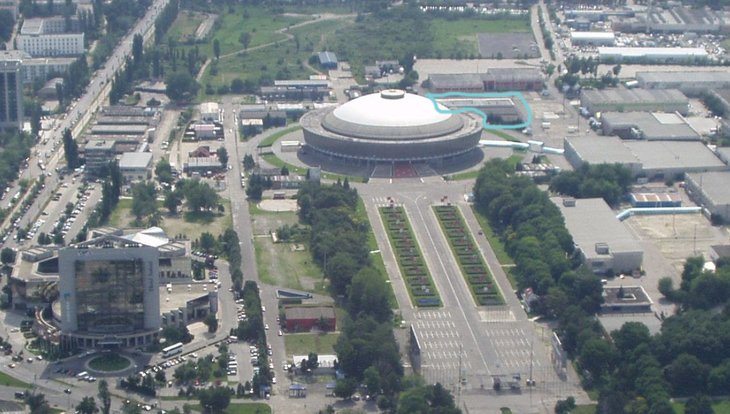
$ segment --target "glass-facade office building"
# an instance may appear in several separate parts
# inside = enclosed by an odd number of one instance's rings
[[[22,93],[21,60],[0,54],[0,130],[12,130],[16,131],[22,129],[23,116]]]
[[[59,256],[59,298],[61,306],[61,330],[62,342],[69,346],[81,348],[96,348],[112,346],[133,347],[149,344],[158,337],[160,324],[158,249],[122,241],[105,239],[60,250]]]

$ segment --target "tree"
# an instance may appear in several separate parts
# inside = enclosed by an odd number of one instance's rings
[[[218,328],[218,321],[215,315],[216,314],[210,313],[205,318],[203,322],[208,328],[208,332],[211,333],[215,333]]]
[[[215,251],[216,247],[216,241],[215,236],[208,232],[204,232],[200,235],[199,242],[199,248],[204,252],[209,254]]]
[[[9,247],[4,247],[0,253],[0,260],[3,264],[7,266],[12,264],[15,263],[16,257],[16,253],[13,249]]]
[[[288,176],[289,174],[289,170],[287,166],[285,165],[281,167],[280,173],[281,175]]]
[[[169,211],[172,215],[176,214],[178,206],[182,204],[182,196],[179,191],[169,191],[165,194],[165,198],[163,202],[164,205]]]
[[[160,182],[163,183],[171,184],[173,180],[172,169],[171,165],[166,158],[162,158],[155,166],[155,175]]]
[[[378,395],[381,391],[381,379],[380,374],[376,367],[372,366],[366,369],[363,374],[364,378],[364,383],[367,387],[368,392],[371,395]]]
[[[242,44],[244,49],[248,49],[249,46],[251,41],[251,35],[249,32],[245,32],[241,34],[239,38],[239,42]]]
[[[672,278],[668,276],[660,278],[658,282],[658,290],[663,296],[669,300],[674,300],[672,299],[676,297]]]
[[[391,305],[390,307],[388,288],[384,280],[383,276],[379,274],[377,270],[371,267],[367,267],[359,271],[352,279],[348,289],[348,295],[347,308],[351,316],[357,316],[361,314],[366,314],[372,316],[379,322],[384,322],[390,320],[392,316]]]
[[[582,367],[587,370],[592,374],[593,378],[598,379],[612,367],[616,358],[616,350],[605,340],[595,338],[589,340],[582,345],[579,357],[579,361]]]
[[[341,379],[337,379],[334,391],[335,396],[340,398],[347,399],[351,397],[354,393],[358,385],[357,381],[353,378],[347,378]]]
[[[225,147],[221,146],[216,152],[218,158],[221,164],[225,167],[228,163],[228,159],[229,159],[227,151]]]
[[[172,100],[178,102],[188,101],[194,96],[196,95],[200,85],[197,82],[188,72],[183,71],[179,71],[167,75],[165,80],[166,86],[166,95]]]
[[[681,396],[693,395],[697,393],[705,391],[708,376],[710,371],[710,367],[702,363],[696,356],[684,353],[676,357],[669,366],[666,366],[665,375],[673,389],[674,395]]]
[[[243,159],[243,166],[246,171],[252,170],[255,166],[255,161],[252,155],[250,154],[246,154]]]
[[[563,400],[558,400],[555,406],[554,410],[555,414],[568,414],[576,408],[575,399],[570,395],[567,399]]]
[[[311,352],[308,354],[307,365],[308,369],[314,370],[315,369],[319,366],[318,357],[319,356],[315,353]]]
[[[86,396],[82,400],[76,407],[77,411],[82,414],[93,414],[99,411],[94,398]]]
[[[142,64],[143,52],[144,54],[143,38],[141,34],[135,34],[133,38],[132,50],[133,62],[136,68]]]
[[[218,60],[220,57],[220,43],[218,39],[216,37],[213,41],[213,49],[216,60]]]
[[[713,414],[714,412],[712,407],[711,400],[707,396],[703,395],[696,395],[688,399],[685,405],[685,414]]]
[[[136,183],[132,188],[132,212],[138,221],[153,214],[157,211],[156,196],[156,186],[151,182]]]
[[[7,42],[11,37],[14,26],[14,20],[12,15],[9,10],[4,9],[0,11],[0,38],[3,42]]]
[[[67,128],[64,130],[63,137],[63,142],[66,161],[69,169],[75,169],[80,165],[78,151],[78,145],[71,135],[71,130]]]
[[[52,412],[48,402],[46,400],[44,394],[40,393],[28,393],[25,397],[25,403],[29,406],[31,414],[49,414]]]
[[[98,396],[102,404],[101,408],[102,414],[109,414],[111,403],[111,395],[108,388],[108,384],[106,380],[101,379],[98,385]]]
[[[198,391],[198,397],[202,407],[209,410],[214,413],[221,413],[230,403],[232,389],[217,386]]]

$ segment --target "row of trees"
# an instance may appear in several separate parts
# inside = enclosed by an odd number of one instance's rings
[[[603,164],[591,165],[585,163],[573,171],[562,171],[551,180],[549,187],[551,191],[578,198],[588,198],[599,197],[604,199],[609,205],[616,206],[628,190],[633,180],[631,173],[626,167],[620,164]]]
[[[20,132],[18,133],[0,133],[0,148],[3,148],[0,152],[0,188],[4,189],[13,181],[18,177],[18,172],[25,159],[29,157],[30,153],[30,148],[35,140],[28,134]]]
[[[702,259],[690,259],[684,273],[682,286],[677,290],[664,280],[660,286],[663,292],[680,303],[685,311],[666,320],[659,335],[652,337],[646,326],[640,323],[630,322],[610,334],[610,341],[593,315],[602,301],[600,280],[579,266],[579,260],[571,260],[572,243],[554,206],[530,181],[513,175],[510,167],[501,160],[488,162],[480,173],[475,189],[476,205],[505,243],[506,248],[515,261],[517,278],[521,288],[531,287],[543,297],[536,310],[556,320],[558,334],[566,351],[575,358],[586,385],[599,391],[598,412],[623,413],[673,413],[670,396],[694,396],[687,412],[709,412],[700,410],[709,407],[709,401],[698,392],[725,393],[730,385],[730,354],[724,346],[730,341],[725,329],[730,322],[730,312],[727,307],[720,314],[700,310],[727,303],[730,296],[727,271],[723,270],[714,275],[705,274],[701,271]]]
[[[308,183],[299,192],[300,220],[311,226],[310,247],[314,260],[321,266],[331,283],[333,294],[343,295],[347,298],[346,307],[349,313],[335,347],[340,368],[347,374],[347,379],[337,380],[335,395],[346,398],[355,392],[358,384],[366,382],[370,396],[381,395],[379,405],[384,408],[394,407],[397,394],[401,389],[402,368],[398,349],[392,330],[392,314],[387,287],[381,274],[371,266],[367,248],[367,224],[359,221],[356,214],[358,197],[357,191],[342,183],[330,186]]]

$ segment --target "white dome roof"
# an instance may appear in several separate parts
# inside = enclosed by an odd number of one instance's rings
[[[445,121],[453,115],[449,113],[440,113],[435,109],[433,101],[427,98],[400,90],[386,90],[379,93],[366,95],[346,103],[334,110],[333,115],[343,121],[351,123],[376,127],[409,127],[429,125]],[[444,106],[439,105],[439,109],[448,110]]]
[[[432,100],[418,95],[405,93],[401,90],[386,90],[381,92],[364,96],[346,103],[327,113],[322,121],[322,127],[326,130],[343,136],[385,140],[420,139],[446,135],[458,131],[464,124],[461,116],[451,113],[441,113],[437,111]],[[439,105],[439,109],[447,110],[445,106]]]

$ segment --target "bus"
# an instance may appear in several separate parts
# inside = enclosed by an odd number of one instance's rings
[[[183,343],[179,342],[175,344],[174,344],[163,349],[161,353],[164,358],[171,357],[169,356],[175,355],[182,352]]]

